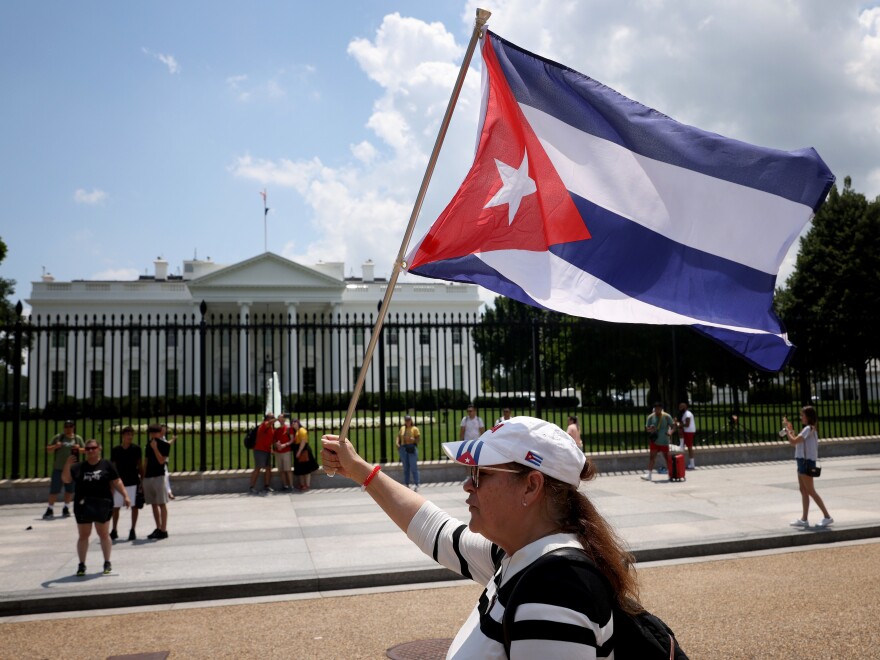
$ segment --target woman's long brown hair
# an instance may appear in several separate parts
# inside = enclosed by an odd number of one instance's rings
[[[636,614],[644,610],[639,601],[638,584],[634,566],[634,559],[610,524],[602,517],[588,497],[570,485],[544,475],[544,480],[549,514],[559,525],[562,532],[575,534],[588,555],[610,582],[621,609],[631,614]],[[588,459],[580,475],[581,481],[588,481],[594,478],[597,472],[592,462]]]

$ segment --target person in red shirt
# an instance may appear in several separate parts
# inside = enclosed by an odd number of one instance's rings
[[[264,470],[264,492],[268,493],[275,492],[271,485],[272,453],[275,431],[275,416],[271,413],[267,413],[257,430],[256,441],[253,451],[254,463],[255,467],[251,475],[249,493],[254,494],[258,493],[255,487],[260,471]]]
[[[274,433],[274,446],[276,466],[281,477],[282,484],[281,491],[291,491],[293,488],[293,478],[291,458],[291,446],[293,443],[290,426],[286,423],[286,415],[282,413],[278,415],[279,426]]]

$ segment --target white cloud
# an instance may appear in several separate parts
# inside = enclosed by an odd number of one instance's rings
[[[176,74],[180,72],[180,67],[176,59],[173,55],[153,52],[145,47],[142,47],[142,52],[159,61],[167,67],[170,74]]]
[[[73,198],[76,203],[90,205],[96,205],[101,203],[109,196],[105,191],[98,189],[94,189],[91,191],[86,191],[85,189],[79,188],[74,193]]]
[[[859,23],[863,31],[857,54],[847,65],[846,70],[848,74],[852,76],[857,86],[869,92],[880,92],[880,6],[863,10],[859,16]]]
[[[137,280],[139,276],[139,271],[134,268],[110,268],[92,274],[89,279],[100,281],[124,281]]]
[[[839,178],[851,174],[870,198],[880,193],[878,109],[880,95],[855,76],[877,76],[880,71],[873,48],[878,29],[878,16],[855,0],[832,3],[793,3],[786,0],[744,0],[734,5],[721,0],[641,1],[633,3],[532,0],[496,0],[489,28],[523,47],[566,64],[678,120],[739,139],[785,150],[814,145]],[[284,255],[305,261],[341,259],[354,266],[372,257],[379,275],[390,271],[464,52],[479,0],[468,0],[457,27],[389,14],[372,36],[354,38],[347,52],[378,88],[363,140],[350,147],[349,161],[332,168],[315,158],[265,160],[256,156],[242,155],[229,169],[235,176],[297,190],[310,210],[310,224],[318,237],[308,245],[303,237],[284,247]],[[428,192],[414,240],[421,236],[457,188],[472,159],[479,100],[479,55],[468,74]],[[844,74],[851,62],[862,62],[861,69]],[[793,266],[794,249],[784,268]]]

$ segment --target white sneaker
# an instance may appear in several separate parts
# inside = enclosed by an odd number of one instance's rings
[[[807,520],[799,519],[797,519],[791,522],[790,521],[790,526],[797,527],[801,527],[805,528],[810,526]]]
[[[831,517],[825,517],[827,518],[823,518],[818,524],[818,527],[823,528],[827,527],[834,523],[834,519]]]
[[[640,479],[647,481],[652,481],[652,477],[651,473],[646,473],[645,475],[641,475]]]

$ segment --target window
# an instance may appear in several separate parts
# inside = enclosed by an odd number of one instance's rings
[[[176,397],[178,394],[178,371],[175,369],[166,369],[166,380],[165,393],[166,397]]]
[[[94,330],[91,334],[91,343],[93,348],[103,348],[105,345],[105,332],[102,330]]]
[[[352,366],[351,383],[351,389],[353,390],[360,372],[361,366]]]
[[[430,328],[421,328],[419,332],[419,341],[420,345],[430,345]]]
[[[459,326],[455,328],[452,328],[452,345],[462,345],[462,330]]]
[[[463,372],[462,365],[453,365],[453,389],[459,390],[463,389]]]
[[[220,395],[230,395],[232,390],[231,385],[231,369],[227,366],[222,366],[220,369]]]
[[[166,348],[176,348],[178,345],[178,337],[176,329],[168,329],[166,332]]]
[[[90,375],[90,395],[93,400],[104,395],[104,370],[91,370]]]
[[[225,349],[229,348],[231,344],[231,331],[221,330],[220,335],[220,346]]]
[[[395,328],[387,328],[385,331],[386,337],[386,341],[387,345],[398,345],[399,341],[399,328],[393,327]]]
[[[316,367],[302,367],[302,384],[303,392],[308,393],[312,393],[316,392]]]
[[[399,376],[399,366],[387,366],[387,386],[390,391],[399,391],[400,387]]]
[[[353,328],[353,334],[352,339],[354,347],[362,347],[365,342],[365,332],[363,328]]]
[[[421,365],[421,388],[424,390],[429,390],[431,387],[431,365]]]
[[[141,374],[139,369],[131,369],[129,372],[129,396],[134,397],[139,397],[141,393]]]
[[[141,330],[131,330],[129,336],[129,346],[132,348],[140,348],[141,344]]]
[[[53,400],[60,399],[66,395],[66,372],[62,370],[57,370],[51,372],[51,396]]]
[[[307,328],[302,331],[303,337],[303,343],[306,348],[314,347],[316,342],[316,332],[314,328]]]
[[[50,344],[51,348],[55,348],[60,349],[66,348],[67,340],[67,331],[56,330],[51,332],[50,337]]]

